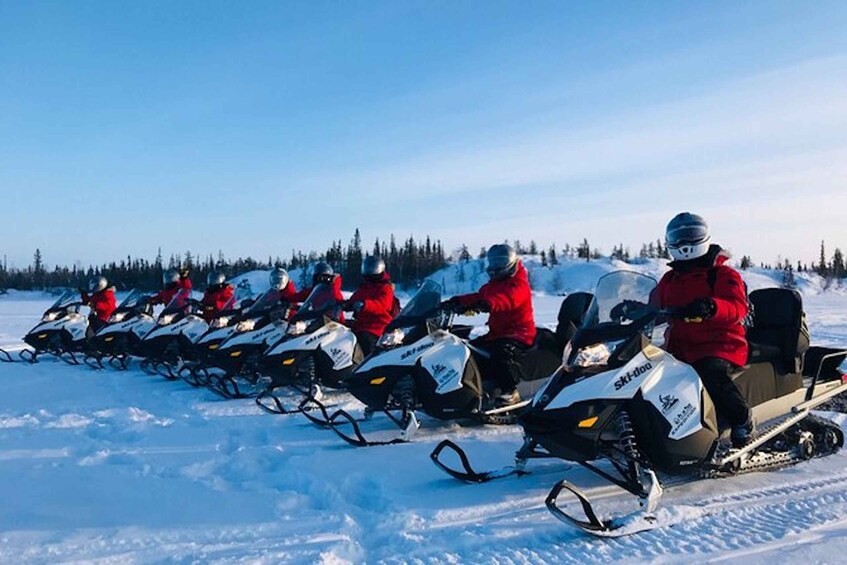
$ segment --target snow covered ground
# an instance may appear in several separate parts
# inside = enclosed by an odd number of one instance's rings
[[[413,444],[358,449],[347,446],[329,431],[318,429],[299,416],[271,416],[260,411],[251,400],[221,400],[209,392],[144,374],[135,367],[125,372],[93,370],[47,359],[36,365],[0,363],[0,561],[8,563],[121,562],[486,563],[696,561],[798,562],[843,562],[847,551],[847,452],[780,471],[690,484],[665,493],[664,508],[680,521],[675,526],[616,540],[591,539],[566,528],[548,513],[542,501],[554,482],[565,476],[586,488],[601,510],[633,510],[632,498],[580,470],[559,462],[532,463],[532,475],[480,485],[461,485],[431,465],[428,455],[438,441],[449,436],[464,446],[481,469],[508,464],[521,439],[519,427],[446,425],[423,417],[423,427]],[[814,344],[847,346],[847,295],[820,291],[811,283],[803,291]],[[0,298],[0,347],[20,347],[20,339],[51,301],[46,295],[13,292]],[[546,288],[534,298],[538,323],[554,325],[560,298]],[[612,264],[573,270],[568,290],[588,289]],[[750,273],[758,286],[774,283],[772,274]],[[359,404],[341,397],[340,404],[357,411]],[[846,418],[833,415],[845,427]]]

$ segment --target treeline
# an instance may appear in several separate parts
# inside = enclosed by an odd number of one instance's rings
[[[9,268],[4,261],[0,268],[0,289],[13,288],[23,290],[58,288],[73,288],[84,286],[91,276],[103,275],[120,290],[135,288],[147,291],[155,291],[161,287],[162,275],[167,268],[188,269],[196,287],[203,288],[210,271],[221,271],[230,277],[250,271],[282,267],[289,270],[302,269],[300,280],[295,281],[299,288],[310,282],[312,266],[319,261],[326,261],[342,276],[345,289],[354,289],[361,281],[361,265],[366,255],[375,254],[383,258],[394,282],[402,287],[416,285],[426,277],[444,266],[447,262],[442,243],[427,236],[421,243],[410,237],[398,245],[394,235],[387,241],[376,240],[371,248],[364,248],[359,230],[356,229],[352,239],[346,246],[339,240],[322,253],[295,251],[287,261],[275,256],[262,261],[251,257],[229,260],[220,251],[217,256],[200,257],[189,251],[182,255],[171,255],[165,260],[160,250],[154,261],[128,256],[124,259],[97,266],[81,267],[56,266],[52,269],[47,269],[41,250],[36,249],[31,266],[23,269]]]

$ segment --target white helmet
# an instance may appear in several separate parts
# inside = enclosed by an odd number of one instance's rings
[[[288,272],[280,267],[272,270],[269,276],[270,287],[277,290],[284,290],[287,286],[290,280]]]
[[[100,292],[106,289],[108,285],[107,279],[102,276],[94,276],[89,279],[88,284],[88,289],[89,293],[95,293]]]
[[[677,215],[667,225],[665,238],[669,253],[675,261],[686,261],[701,257],[707,254],[710,244],[710,237],[708,225],[704,219],[698,215],[685,212]]]

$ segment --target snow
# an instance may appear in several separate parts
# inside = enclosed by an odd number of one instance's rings
[[[745,560],[750,563],[797,561],[841,562],[847,549],[847,451],[780,471],[689,484],[668,489],[662,505],[664,518],[676,525],[619,539],[599,540],[568,529],[547,512],[543,499],[556,481],[565,477],[587,491],[602,512],[635,510],[632,498],[580,468],[560,461],[530,462],[531,475],[479,485],[464,485],[446,476],[429,462],[429,452],[446,436],[463,446],[481,471],[510,463],[522,436],[518,427],[476,426],[438,422],[425,417],[413,444],[357,449],[346,445],[330,432],[316,428],[300,416],[270,416],[249,400],[221,400],[212,393],[144,374],[134,366],[127,371],[99,371],[46,358],[37,365],[0,363],[0,563],[96,562],[385,563],[689,562]],[[567,262],[550,270],[527,259],[537,291],[534,299],[538,324],[554,325],[562,292],[591,289],[598,276],[622,266],[611,261]],[[847,345],[847,295],[822,290],[818,280],[804,278],[801,288],[815,345]],[[20,339],[53,300],[48,294],[11,292],[0,297],[0,348],[21,348]],[[475,288],[468,278],[479,266],[471,261],[464,281],[457,280],[455,265],[434,276],[452,293]],[[744,274],[751,288],[778,284],[781,273],[752,270]],[[659,262],[626,267],[657,276],[663,271]],[[355,412],[362,406],[340,394],[336,403]],[[825,413],[845,426],[846,416]]]

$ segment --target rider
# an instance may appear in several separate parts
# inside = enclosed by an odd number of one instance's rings
[[[368,355],[387,326],[394,317],[394,289],[382,259],[375,256],[368,256],[363,261],[361,271],[363,282],[345,304],[344,310],[354,312],[355,318],[352,323],[352,328],[364,355]]]
[[[331,265],[322,261],[316,264],[313,271],[312,280],[312,285],[304,288],[296,294],[295,301],[302,302],[310,295],[315,286],[319,284],[332,284],[335,299],[340,303],[344,301],[343,295],[341,291],[342,283],[341,276],[335,273]]]
[[[669,223],[666,230],[666,244],[673,261],[669,264],[671,268],[662,278],[657,288],[656,297],[660,308],[682,308],[680,317],[670,319],[666,339],[666,349],[677,358],[692,365],[700,376],[714,403],[718,414],[731,425],[731,439],[735,446],[745,445],[754,435],[754,424],[747,402],[731,379],[747,361],[748,346],[742,321],[748,313],[748,306],[745,285],[737,271],[725,264],[729,256],[719,245],[711,244],[708,225],[703,217],[685,212],[677,215]]]
[[[281,267],[277,267],[271,271],[269,276],[270,288],[278,293],[278,302],[286,307],[287,312],[281,312],[282,316],[275,312],[272,313],[272,318],[284,317],[288,318],[293,311],[292,305],[298,301],[297,297],[299,293],[297,292],[295,284],[290,278],[289,273]]]
[[[232,298],[234,294],[234,289],[232,285],[226,283],[226,278],[223,272],[213,271],[207,275],[207,288],[201,301],[203,308],[203,318],[210,323],[217,313],[221,311],[224,307]]]
[[[169,268],[163,274],[163,289],[149,299],[148,303],[152,305],[161,304],[168,305],[177,293],[183,290],[191,291],[192,287],[192,283],[189,277],[189,272],[187,268],[180,271],[174,268]]]
[[[487,251],[487,270],[490,280],[475,293],[455,296],[447,302],[454,311],[461,313],[469,311],[490,312],[488,323],[490,332],[470,343],[490,354],[489,358],[476,357],[482,371],[483,378],[491,381],[497,387],[493,392],[496,404],[505,406],[521,402],[516,386],[522,375],[520,362],[526,352],[532,345],[536,336],[536,330],[528,274],[513,248],[506,244],[494,244]]]
[[[102,276],[94,276],[89,279],[87,289],[80,288],[81,302],[85,305],[89,306],[91,310],[88,319],[91,336],[108,323],[110,317],[116,308],[115,290],[114,287],[110,287],[106,278]]]

